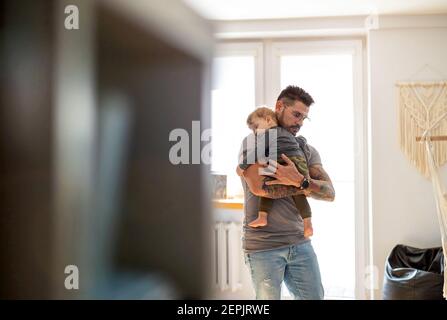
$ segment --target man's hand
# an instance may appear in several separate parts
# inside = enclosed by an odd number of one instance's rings
[[[304,177],[298,170],[293,162],[285,155],[281,154],[282,159],[286,162],[286,165],[282,165],[273,160],[269,160],[274,164],[276,168],[276,172],[272,174],[269,174],[269,176],[273,177],[277,180],[269,181],[265,182],[266,185],[279,185],[277,184],[293,186],[299,188],[301,185],[302,180],[303,182]]]
[[[321,165],[314,165],[309,167],[310,181],[310,188],[301,191],[301,194],[320,200],[329,201],[333,201],[335,197],[335,191],[329,176]],[[265,182],[266,185],[279,185],[277,184],[292,186],[299,188],[304,177],[298,170],[292,161],[286,156],[283,153],[281,156],[287,164],[285,165],[281,165],[276,162],[277,168],[275,174],[268,174],[277,180]],[[279,194],[282,192],[275,192]]]

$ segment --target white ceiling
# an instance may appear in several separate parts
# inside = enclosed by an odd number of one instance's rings
[[[240,20],[294,18],[310,17],[347,16],[377,14],[432,14],[447,13],[447,0],[182,0],[205,18],[213,20]]]

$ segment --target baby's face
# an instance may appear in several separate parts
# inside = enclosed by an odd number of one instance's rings
[[[256,118],[256,120],[254,122],[254,128],[253,128],[255,133],[259,130],[264,130],[277,126],[277,125],[276,121],[275,121],[269,117],[265,118]]]

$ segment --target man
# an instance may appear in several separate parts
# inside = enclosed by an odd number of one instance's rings
[[[307,181],[290,159],[282,155],[287,164],[283,165],[277,164],[277,170],[273,176],[276,180],[267,182],[268,188],[262,188],[263,177],[258,175],[259,164],[251,165],[243,174],[244,197],[245,201],[244,208],[245,214],[243,244],[246,263],[249,267],[257,299],[280,299],[283,280],[295,299],[323,299],[324,295],[317,258],[312,247],[309,239],[305,239],[303,233],[303,222],[290,195],[300,192],[316,199],[333,201],[335,193],[331,180],[323,168],[319,154],[316,149],[306,143],[304,138],[297,138],[307,156],[310,179]],[[301,88],[294,86],[289,86],[280,93],[276,103],[275,110],[280,125],[295,136],[302,126],[308,114],[310,105],[314,102],[311,96]],[[256,195],[275,199],[269,215],[269,224],[262,228],[251,228],[247,224],[257,217],[258,200]]]

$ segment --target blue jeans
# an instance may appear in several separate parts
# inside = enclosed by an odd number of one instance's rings
[[[256,294],[256,299],[281,299],[281,284],[284,281],[288,289],[295,299],[320,300],[324,298],[324,291],[322,286],[318,261],[310,241],[297,245],[292,245],[288,247],[252,253],[245,253],[245,261],[251,272],[252,280]]]

